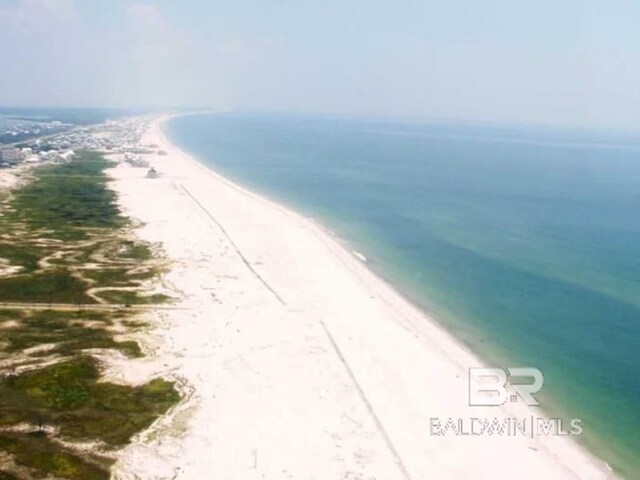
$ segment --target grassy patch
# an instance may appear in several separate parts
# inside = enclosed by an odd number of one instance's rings
[[[147,296],[139,295],[137,292],[124,290],[114,290],[110,291],[105,291],[100,293],[100,296],[109,303],[126,305],[137,304],[157,304],[166,302],[171,299],[163,294],[155,294]]]
[[[109,468],[111,461],[100,459],[94,459],[90,462],[78,455],[52,442],[44,435],[30,435],[0,434],[0,449],[10,453],[17,464],[30,469],[33,478],[47,478],[50,474],[58,478],[64,478],[74,480],[86,480],[90,479],[101,480],[106,480],[110,477]],[[7,473],[4,478],[0,473],[0,479],[18,478]]]
[[[6,242],[0,242],[0,259],[7,259],[11,265],[23,267],[21,273],[26,273],[34,271],[38,268],[38,263],[43,253],[43,249],[23,244],[17,245]]]
[[[110,318],[114,315],[106,312],[88,312],[84,311],[72,312],[46,311],[40,311],[22,312],[18,314],[0,316],[0,321],[4,318],[10,318],[19,322],[15,326],[2,330],[2,346],[0,346],[0,353],[10,354],[22,352],[30,348],[45,344],[53,344],[53,348],[46,350],[47,355],[56,354],[67,356],[80,354],[87,349],[114,349],[119,350],[131,358],[137,358],[143,355],[137,342],[131,341],[116,342],[107,327],[112,323]],[[39,352],[33,356],[42,356]]]
[[[111,462],[93,452],[64,447],[38,426],[50,426],[66,441],[100,441],[108,449],[122,447],[135,435],[149,426],[179,400],[179,395],[171,382],[156,378],[141,386],[128,386],[102,382],[97,362],[89,353],[93,349],[117,350],[132,358],[143,356],[139,344],[134,341],[115,341],[113,330],[145,328],[130,309],[111,311],[90,311],[79,307],[98,301],[91,294],[90,288],[100,301],[122,304],[158,303],[168,300],[164,295],[146,295],[142,285],[160,272],[148,244],[127,238],[128,219],[120,215],[103,170],[110,164],[98,154],[86,152],[77,155],[71,163],[35,169],[33,181],[0,201],[0,261],[21,269],[0,279],[0,302],[79,304],[78,311],[26,310],[0,310],[0,358],[5,366],[0,369],[0,451],[9,455],[14,463],[28,472],[30,478],[108,479]],[[0,480],[15,478],[8,466],[0,466]],[[32,431],[21,433],[7,429],[25,423],[32,425]],[[12,373],[17,365],[28,365],[32,368],[17,375]]]
[[[11,473],[0,470],[0,480],[19,480],[19,478],[12,474]]]
[[[98,153],[90,152],[81,152],[69,163],[44,167],[34,172],[35,180],[17,191],[11,203],[12,209],[6,216],[7,220],[22,223],[33,230],[45,230],[51,238],[67,241],[88,238],[90,234],[90,229],[118,229],[126,225],[126,219],[120,215],[115,200],[115,194],[106,187],[107,178],[104,172],[110,163]]]
[[[42,423],[56,425],[63,437],[73,440],[99,440],[112,447],[124,445],[138,432],[146,428],[180,399],[172,383],[161,379],[155,379],[144,385],[135,387],[99,382],[100,375],[95,360],[87,356],[82,356],[72,360],[4,379],[0,384],[0,417],[18,418],[35,425]]]
[[[96,270],[87,270],[83,272],[83,276],[101,285],[118,286],[126,286],[130,285],[127,275],[128,269],[126,268],[119,268],[108,268]]]
[[[4,201],[0,210],[0,232],[5,237],[0,240],[0,257],[10,265],[23,267],[11,276],[0,278],[0,302],[74,303],[79,304],[95,303],[96,299],[85,293],[90,288],[139,288],[143,281],[153,278],[158,273],[148,244],[127,238],[124,230],[129,224],[128,219],[120,214],[114,193],[107,188],[107,177],[103,171],[111,164],[99,154],[92,152],[79,152],[70,163],[44,167],[34,170],[32,181],[16,191]],[[149,303],[149,298],[132,291],[122,291],[120,304]],[[117,301],[118,295],[109,292],[107,301]],[[154,301],[163,301],[167,298],[155,297]]]
[[[83,304],[96,303],[94,299],[86,295],[87,284],[71,275],[67,269],[57,269],[49,271],[24,275],[17,275],[0,279],[0,297],[2,301],[7,302],[65,303]]]

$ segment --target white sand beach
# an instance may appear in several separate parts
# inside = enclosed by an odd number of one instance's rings
[[[482,366],[479,360],[440,326],[367,269],[366,264],[313,221],[226,180],[171,145],[160,131],[165,117],[155,119],[142,143],[159,145],[167,155],[147,155],[159,178],[145,178],[148,169],[120,165],[110,171],[124,212],[144,224],[137,231],[142,238],[157,243],[173,263],[163,282],[180,294],[182,310],[160,311],[150,320],[158,323],[147,339],[151,357],[136,363],[115,360],[107,373],[110,378],[136,382],[154,373],[178,379],[187,399],[124,450],[113,471],[116,479],[276,479],[363,480],[612,478],[607,466],[566,436],[437,436],[430,433],[430,418],[528,417],[542,413],[516,403],[501,407],[468,407],[468,368]]]
[[[11,169],[0,170],[0,191],[5,190],[9,190],[16,187],[20,183],[21,177],[26,169],[26,168],[22,166],[20,167],[15,167]]]

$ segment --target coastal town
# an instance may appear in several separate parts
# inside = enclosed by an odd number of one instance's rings
[[[37,137],[41,137],[53,135],[64,132],[73,127],[73,125],[55,119],[44,121],[19,117],[7,116],[0,115],[0,144],[13,144],[29,140]]]
[[[135,166],[146,167],[147,165],[142,156],[146,154],[156,153],[162,155],[156,144],[141,145],[139,141],[141,136],[148,124],[144,118],[131,117],[118,120],[110,120],[102,124],[69,128],[63,132],[52,135],[45,131],[44,135],[35,137],[21,142],[9,144],[0,144],[0,169],[16,167],[22,165],[45,163],[62,163],[70,160],[74,153],[80,151],[94,151],[106,154],[122,154],[125,161]]]

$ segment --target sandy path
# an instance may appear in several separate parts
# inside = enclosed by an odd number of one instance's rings
[[[114,365],[109,375],[136,382],[150,372],[169,372],[182,380],[191,392],[188,400],[126,449],[114,471],[115,478],[254,479],[357,479],[368,480],[446,478],[606,478],[609,470],[573,442],[561,437],[430,436],[429,418],[530,416],[538,413],[524,407],[468,407],[467,367],[482,364],[453,338],[366,269],[363,264],[314,223],[226,181],[171,146],[161,134],[157,120],[143,143],[156,143],[169,153],[165,156],[150,156],[150,163],[160,172],[160,179],[144,179],[146,170],[121,166],[113,170],[114,184],[126,213],[146,224],[138,232],[147,240],[160,243],[175,264],[165,281],[183,293],[190,309],[159,312],[160,324],[152,341],[157,355],[137,367]]]

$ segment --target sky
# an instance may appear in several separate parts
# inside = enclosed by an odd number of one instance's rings
[[[556,125],[597,126],[640,130],[640,3],[636,0],[538,0],[534,1],[498,0],[93,0],[0,0],[0,106],[114,106],[191,107],[221,109],[412,117],[477,122],[511,122]]]

